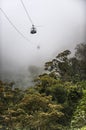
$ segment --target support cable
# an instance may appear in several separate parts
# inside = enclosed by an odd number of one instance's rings
[[[28,38],[23,35],[23,33],[21,33],[18,29],[12,22],[7,15],[3,10],[3,9],[0,8],[1,12],[3,13],[5,17],[9,22],[16,31],[27,41],[31,43],[32,43]]]
[[[23,0],[20,0],[24,9],[26,13],[28,18],[32,25],[34,25],[34,24],[26,8],[23,2]]]

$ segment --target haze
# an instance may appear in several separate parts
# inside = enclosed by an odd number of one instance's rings
[[[20,35],[11,25],[3,14],[4,13],[0,12],[0,71],[3,72],[7,71],[8,72],[18,73],[18,71],[24,70],[28,70],[28,67],[32,65],[37,66],[41,66],[42,68],[44,64],[47,60],[48,61],[54,57],[61,51],[65,49],[70,49],[72,52],[77,44],[85,42],[85,26],[86,28],[85,11],[86,1],[84,0],[23,0],[24,3],[34,23],[37,27],[37,34],[33,35],[30,34],[31,24],[28,18],[22,5],[20,0],[0,0],[0,8],[2,8],[9,18],[13,23],[23,34],[26,37],[31,41],[29,42],[28,42],[22,37]]]

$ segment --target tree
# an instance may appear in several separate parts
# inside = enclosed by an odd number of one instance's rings
[[[22,97],[23,99],[23,95],[22,90],[21,92],[18,88],[14,88],[14,90],[12,86],[14,84],[12,83],[5,83],[1,81],[0,82],[0,118],[1,116],[0,120],[1,126],[2,129],[6,129],[7,128],[9,130],[14,130],[17,123],[18,123],[17,120],[17,113],[18,115],[17,110],[17,105],[20,101]]]
[[[74,128],[78,128],[76,129],[80,128],[85,127],[86,123],[86,90],[84,90],[83,96],[81,100],[80,100],[75,112],[74,111],[73,117],[71,123],[71,127]]]
[[[45,65],[45,70],[47,70],[54,73],[55,74],[57,78],[61,78],[63,80],[71,80],[70,74],[71,70],[70,72],[70,68],[69,55],[72,53],[68,50],[66,50],[62,52],[57,55],[56,58],[49,62],[46,62]]]
[[[68,56],[72,53],[68,50],[66,50],[60,53],[56,56],[56,58],[51,61],[45,63],[45,70],[47,70],[51,73],[53,72],[56,76],[56,78],[60,78],[63,81],[71,81],[76,83],[77,82],[81,80],[86,80],[86,44],[85,43],[79,44],[76,46],[75,56],[71,57]]]
[[[24,121],[23,121],[22,121],[23,117],[21,120],[24,126],[25,129],[26,127],[32,130],[32,129],[43,130],[48,130],[52,129],[59,130],[61,126],[62,125],[58,123],[58,117],[59,119],[62,115],[63,117],[63,113],[59,111],[63,108],[62,107],[61,105],[58,105],[53,102],[52,101],[52,97],[50,96],[46,96],[36,92],[37,93],[33,93],[33,91],[29,93],[29,89],[27,95],[26,93],[20,104],[21,109],[24,109],[25,113],[26,113],[28,118],[27,119],[27,120],[25,118],[24,116]],[[26,123],[25,121],[26,120]],[[57,128],[54,128],[55,127]]]
[[[62,103],[61,104],[65,102],[67,97],[67,91],[64,86],[64,84],[61,80],[57,79],[59,80],[55,79],[55,77],[51,74],[42,74],[44,75],[40,75],[35,81],[36,81],[36,90],[40,91],[38,92],[42,94],[43,94],[43,93],[47,95],[47,96],[50,95],[52,96],[52,100],[58,103]]]
[[[80,43],[82,44],[78,44],[75,49],[76,49],[75,55],[77,58],[78,59],[82,61],[82,60],[86,62],[86,43]]]
[[[80,80],[86,80],[86,43],[80,43],[82,44],[78,44],[76,47],[76,50],[75,55],[79,62],[79,70]]]

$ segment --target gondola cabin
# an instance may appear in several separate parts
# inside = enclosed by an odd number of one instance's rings
[[[37,32],[37,31],[35,27],[34,26],[33,24],[30,32],[32,34],[38,33]]]

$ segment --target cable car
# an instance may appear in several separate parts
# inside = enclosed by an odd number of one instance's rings
[[[37,49],[40,49],[40,46],[38,44]]]
[[[38,33],[37,32],[37,31],[34,25],[33,24],[30,32],[32,34]]]

